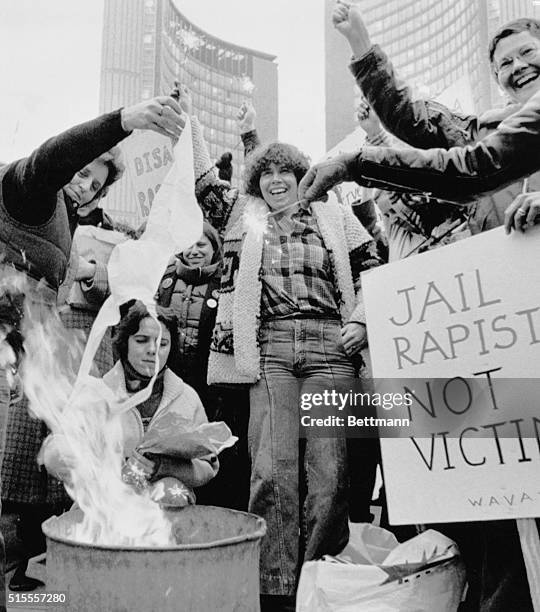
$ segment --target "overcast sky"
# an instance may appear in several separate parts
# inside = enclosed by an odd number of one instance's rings
[[[103,7],[103,0],[0,0],[0,72],[2,84],[0,98],[0,161],[9,161],[27,154],[51,135],[98,114],[99,85]],[[176,4],[185,15],[208,32],[226,40],[278,55],[280,139],[294,143],[316,159],[323,153],[324,129],[323,0],[176,0]]]

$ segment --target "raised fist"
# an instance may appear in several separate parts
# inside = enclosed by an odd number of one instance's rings
[[[371,47],[370,37],[362,17],[360,10],[357,5],[349,5],[342,2],[338,1],[332,15],[332,21],[335,28],[346,37],[350,44],[352,51],[356,57],[360,57],[366,53]]]
[[[245,133],[251,131],[255,129],[256,112],[251,102],[247,101],[244,101],[241,106],[237,114],[237,119],[239,128],[241,133]]]

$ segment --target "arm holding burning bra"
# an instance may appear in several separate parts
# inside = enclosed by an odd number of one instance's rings
[[[228,182],[220,180],[215,167],[211,161],[201,127],[197,119],[193,118],[192,124],[196,196],[205,217],[222,237],[226,228],[232,226],[244,208],[245,199],[236,188],[232,188]],[[250,102],[244,102],[240,108],[236,117],[246,157],[261,143],[255,127],[256,117],[255,109]]]
[[[203,128],[200,123],[197,116],[193,114],[191,93],[188,87],[175,81],[175,86],[171,95],[180,105],[184,111],[190,116],[191,122],[195,187],[196,198],[206,220],[221,234],[227,225],[231,210],[238,197],[238,190],[231,187],[229,182],[219,179],[217,168],[211,160],[203,133]]]
[[[198,202],[207,221],[222,235],[228,223],[232,208],[237,202],[239,194],[237,188],[232,188],[229,182],[219,179],[217,169],[211,161],[201,127],[195,116],[192,120],[193,151],[195,178],[195,194]]]
[[[50,219],[57,207],[57,194],[63,187],[76,207],[83,204],[76,201],[82,193],[80,187],[87,175],[76,178],[82,171],[126,137],[135,129],[149,129],[169,136],[180,135],[184,124],[181,107],[172,97],[160,96],[133,106],[119,109],[73,127],[45,142],[29,156],[7,165],[2,171],[2,201],[9,214],[17,221],[32,226],[42,225]],[[107,186],[107,180],[100,185],[98,179],[93,179],[99,187],[96,196]]]

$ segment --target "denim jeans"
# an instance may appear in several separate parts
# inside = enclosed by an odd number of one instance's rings
[[[251,472],[249,510],[265,519],[268,530],[261,547],[261,594],[294,595],[302,563],[329,554],[338,554],[348,541],[347,470],[346,440],[342,438],[310,438],[299,440],[300,394],[349,385],[355,369],[341,346],[340,337],[341,323],[336,320],[310,319],[288,319],[263,323],[260,333],[262,378],[250,389],[250,416],[248,432],[248,443],[252,465]]]

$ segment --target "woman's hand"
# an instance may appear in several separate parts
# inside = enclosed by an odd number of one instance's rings
[[[256,113],[255,109],[251,102],[247,101],[244,101],[241,106],[237,114],[237,120],[239,128],[241,134],[246,133],[255,129]]]
[[[91,261],[86,260],[83,256],[79,256],[77,271],[75,277],[74,281],[91,281],[94,277],[96,269],[96,263]]]
[[[147,457],[139,452],[135,449],[122,467],[122,480],[126,483],[141,489],[146,488],[147,484],[154,475],[157,469],[157,462]]]
[[[298,186],[298,199],[312,201],[322,200],[330,189],[342,182],[353,180],[353,171],[358,159],[361,150],[353,153],[344,153],[325,161],[318,163],[311,167],[301,180]],[[360,180],[355,177],[356,183]]]
[[[182,115],[183,113],[180,105],[172,96],[159,96],[150,100],[142,102],[133,106],[122,109],[121,114],[122,127],[125,131],[129,132],[135,129],[148,129],[162,134],[169,137],[179,137],[185,125],[185,120]]]
[[[382,128],[379,118],[365,99],[362,99],[357,108],[356,113],[359,125],[366,133],[368,138],[376,136],[381,132]]]
[[[519,194],[505,211],[505,218],[504,225],[507,235],[514,229],[523,232],[529,227],[531,227],[536,223],[540,222],[540,191],[527,193]]]
[[[357,5],[349,5],[338,1],[332,15],[332,21],[335,28],[346,37],[356,58],[362,57],[372,46],[369,34],[363,20],[359,9]]]
[[[342,328],[341,332],[342,344],[348,356],[354,355],[367,345],[367,338],[366,327],[363,323],[353,322],[349,322]]]
[[[178,101],[182,110],[190,117],[193,113],[193,106],[191,90],[185,85],[182,85],[179,81],[175,81],[173,91],[170,96]]]

